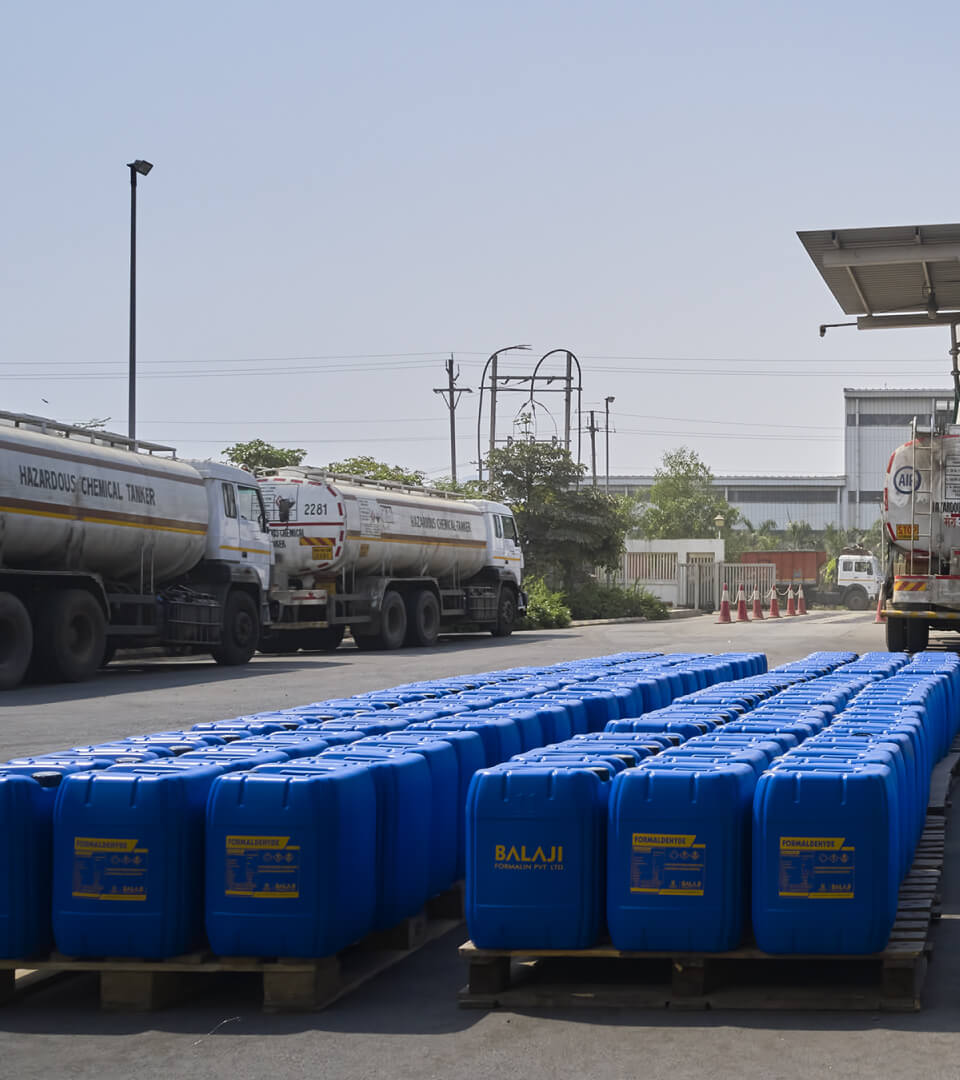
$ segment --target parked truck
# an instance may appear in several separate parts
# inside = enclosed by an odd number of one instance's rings
[[[261,627],[269,621],[269,594],[273,553],[260,491],[251,473],[221,463],[178,461],[172,448],[22,414],[0,413],[0,690],[18,685],[31,668],[41,678],[75,682],[93,674],[119,646],[167,645],[208,652],[222,665],[246,663],[256,650]]]
[[[274,582],[270,599],[272,626],[259,647],[265,651],[337,648],[348,625],[359,649],[393,649],[405,644],[432,645],[443,628],[472,627],[508,636],[527,601],[521,587],[523,556],[513,515],[506,505],[486,500],[460,498],[432,488],[366,480],[307,467],[291,467],[266,472],[258,477],[274,547]]]
[[[312,470],[286,470],[261,478],[227,464],[178,460],[172,448],[29,415],[0,412],[0,690],[15,687],[29,674],[45,680],[78,681],[89,677],[121,647],[168,646],[190,653],[207,652],[221,665],[245,664],[257,651],[336,648],[348,624],[360,649],[433,644],[440,629],[459,623],[506,636],[526,604],[521,582],[523,561],[514,520],[507,506],[482,500],[461,500],[426,489],[342,479]]]
[[[915,419],[912,439],[895,450],[888,463],[883,498],[883,524],[890,547],[886,581],[886,638],[888,650],[920,651],[927,647],[930,629],[960,630],[960,425],[919,426]]]
[[[827,552],[810,550],[745,552],[741,557],[743,563],[773,563],[776,568],[776,585],[781,592],[791,586],[795,589],[802,584],[807,603],[825,606],[844,606],[851,610],[863,610],[876,603],[883,580],[883,574],[880,562],[871,552],[861,548],[846,548],[836,559],[836,582],[826,581],[823,575],[828,562]]]

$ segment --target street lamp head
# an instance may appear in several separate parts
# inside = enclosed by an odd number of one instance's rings
[[[717,514],[714,519],[713,522],[715,526],[718,530],[723,528],[725,521],[725,517],[721,514]]]
[[[153,164],[144,160],[137,159],[126,166],[132,169],[141,175],[145,176],[153,169]]]
[[[605,399],[605,404],[611,404],[615,401],[615,397],[613,396],[607,396]]]

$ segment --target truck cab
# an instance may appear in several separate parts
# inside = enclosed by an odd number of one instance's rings
[[[209,520],[206,542],[205,561],[227,563],[232,581],[249,581],[264,597],[269,592],[274,554],[262,497],[254,475],[242,469],[210,461],[195,461],[191,463],[204,479],[207,493]]]
[[[469,500],[483,510],[491,565],[499,570],[500,576],[512,578],[519,590],[521,582],[524,561],[515,520],[512,511],[505,504],[484,500]]]
[[[841,591],[845,605],[854,610],[863,610],[867,605],[876,603],[884,578],[880,563],[876,556],[868,553],[842,553],[837,559],[837,586]]]

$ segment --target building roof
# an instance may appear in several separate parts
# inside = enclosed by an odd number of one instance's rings
[[[864,388],[844,387],[843,392],[845,396],[878,397],[888,397],[893,398],[907,396],[918,396],[933,397],[946,395],[952,398],[953,392],[952,387],[926,388]]]
[[[761,474],[729,474],[721,475],[715,474],[713,478],[715,483],[735,483],[747,486],[754,485],[759,486],[763,485],[784,486],[799,484],[806,486],[843,486],[846,482],[846,475]],[[654,483],[654,474],[627,474],[615,475],[611,474],[610,479],[611,484],[628,482],[641,483]]]

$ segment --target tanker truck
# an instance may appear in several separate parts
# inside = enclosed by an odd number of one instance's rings
[[[91,676],[118,648],[161,644],[210,653],[219,664],[245,664],[255,652],[262,627],[269,621],[269,589],[273,555],[260,490],[251,473],[222,463],[178,461],[172,448],[32,416],[0,412],[0,690],[17,686],[29,672],[45,680],[78,681]]]
[[[946,424],[937,429],[920,427],[914,419],[912,439],[895,450],[888,463],[883,498],[883,523],[890,549],[885,586],[886,641],[889,650],[920,651],[927,647],[930,629],[960,630],[960,425]]]
[[[527,602],[521,586],[523,556],[513,515],[506,505],[486,500],[465,499],[431,488],[365,480],[307,467],[289,467],[262,472],[258,477],[274,547],[274,582],[270,594],[271,628],[260,645],[261,651],[276,652],[304,649],[336,649],[349,625],[358,649],[393,649],[405,645],[430,646],[443,628],[480,628],[498,636],[508,636]]]

